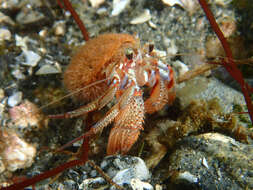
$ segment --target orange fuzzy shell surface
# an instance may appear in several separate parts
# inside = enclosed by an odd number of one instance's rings
[[[64,74],[64,83],[66,87],[70,92],[74,92],[92,83],[105,78],[106,77],[104,72],[101,71],[106,67],[113,61],[115,62],[115,58],[113,58],[118,52],[125,44],[136,44],[137,40],[132,35],[126,34],[104,34],[97,37],[86,42],[86,44],[80,48],[80,50],[72,57],[71,62],[68,66]],[[103,82],[96,85],[87,88],[74,95],[80,100],[85,100],[90,101],[95,99],[102,95],[104,91],[108,88],[106,82]]]

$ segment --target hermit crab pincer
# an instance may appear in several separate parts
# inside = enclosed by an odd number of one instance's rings
[[[144,113],[152,113],[162,109],[165,104],[171,104],[175,98],[175,93],[174,89],[175,83],[173,72],[170,66],[160,60],[153,50],[153,45],[147,45],[142,48],[140,46],[140,41],[134,36],[127,34],[104,34],[86,42],[72,59],[64,74],[64,84],[70,92],[74,92],[81,88],[80,93],[76,93],[76,97],[81,101],[89,101],[90,103],[76,110],[61,114],[55,115],[54,118],[71,118],[79,116],[92,111],[101,109],[116,97],[116,103],[106,114],[103,118],[94,125],[84,136],[94,135],[109,124],[114,121],[114,126],[111,130],[107,147],[107,154],[114,154],[119,153],[123,154],[127,153],[138,138],[141,129],[143,130]],[[145,101],[143,97],[143,86],[151,88],[150,95]],[[104,82],[94,85],[89,85],[104,79]],[[90,87],[82,89],[86,86]]]

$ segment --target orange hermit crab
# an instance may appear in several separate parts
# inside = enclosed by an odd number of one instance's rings
[[[141,49],[139,40],[133,36],[128,34],[104,34],[88,41],[77,53],[72,59],[64,74],[64,83],[68,90],[74,92],[99,80],[107,79],[106,81],[89,87],[82,90],[75,96],[80,100],[87,100],[91,102],[77,110],[53,116],[53,118],[70,118],[82,115],[91,111],[101,109],[116,97],[116,104],[106,113],[105,117],[96,123],[84,136],[89,136],[95,134],[114,121],[114,126],[111,130],[107,147],[107,154],[127,153],[138,138],[141,129],[143,131],[143,121],[145,113],[152,113],[161,109],[166,104],[172,103],[175,97],[173,71],[170,66],[162,62],[153,51],[153,45],[145,46]],[[146,86],[152,88],[150,96],[144,102],[142,87]]]

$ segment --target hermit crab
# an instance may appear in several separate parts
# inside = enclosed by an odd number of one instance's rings
[[[77,99],[91,101],[88,104],[76,110],[62,114],[51,116],[54,118],[72,118],[92,111],[101,109],[116,97],[116,102],[113,107],[109,110],[103,118],[99,121],[87,132],[85,136],[89,136],[95,134],[114,121],[114,125],[110,133],[107,149],[107,154],[127,153],[138,138],[141,129],[143,131],[143,121],[145,113],[153,113],[163,108],[165,104],[171,104],[175,97],[173,71],[170,66],[160,60],[153,50],[154,48],[152,44],[145,46],[141,49],[139,39],[129,34],[104,34],[88,41],[77,53],[72,59],[70,64],[67,68],[64,75],[64,84],[72,93],[97,81],[106,79],[105,81],[96,85],[92,85],[76,94]],[[143,86],[151,88],[150,96],[145,101],[143,95]]]

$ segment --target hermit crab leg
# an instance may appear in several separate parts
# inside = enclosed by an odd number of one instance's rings
[[[99,121],[93,126],[91,128],[87,133],[88,136],[94,134],[95,134],[99,131],[100,131],[105,127],[111,123],[116,117],[122,108],[129,103],[129,101],[133,95],[134,90],[134,86],[130,86],[123,94],[120,98],[117,104],[116,104],[109,110],[104,118]]]
[[[100,131],[105,127],[111,123],[116,117],[120,111],[120,109],[124,108],[125,106],[129,104],[130,101],[134,94],[134,87],[132,84],[123,94],[120,98],[117,104],[116,104],[107,112],[106,116],[99,121],[93,126],[92,126],[90,130],[84,134],[80,136],[68,143],[64,145],[59,149],[56,151],[60,151],[69,146],[75,142],[87,137],[94,135]]]
[[[107,154],[109,155],[113,154],[120,153],[124,154],[128,152],[132,146],[136,141],[137,140],[140,133],[140,130],[143,130],[142,124],[143,124],[145,110],[144,112],[144,103],[141,90],[135,89],[134,95],[131,98],[128,104],[122,109],[121,109],[119,113],[115,119],[115,123],[113,128],[110,133],[109,139],[107,147]]]
[[[66,113],[53,115],[50,115],[47,117],[52,118],[72,118],[77,117],[79,116],[95,110],[98,109],[98,110],[102,108],[113,99],[117,90],[117,88],[114,84],[113,86],[109,87],[108,91],[102,96],[94,101],[88,104],[77,109]]]
[[[151,93],[150,97],[146,100],[144,104],[145,106],[145,111],[150,114],[155,112],[161,109],[166,103],[171,104],[175,98],[174,86],[175,84],[173,77],[173,71],[169,66],[166,73],[162,70],[160,69],[156,71],[156,82],[151,92]]]

